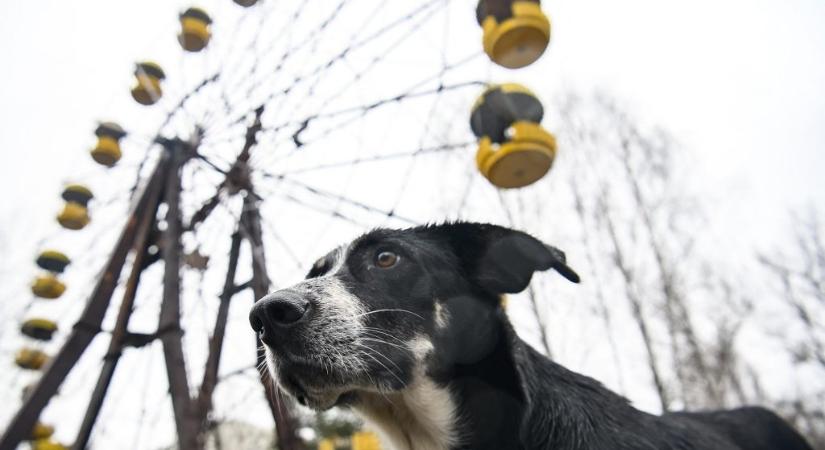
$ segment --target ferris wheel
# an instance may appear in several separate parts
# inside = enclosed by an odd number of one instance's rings
[[[17,369],[5,380],[19,395],[0,444],[0,450],[13,449],[24,440],[37,450],[60,449],[75,435],[71,448],[84,449],[91,444],[135,448],[160,447],[176,436],[180,448],[204,448],[206,432],[219,420],[247,420],[266,416],[274,418],[280,449],[301,448],[296,413],[257,369],[262,360],[245,317],[250,305],[280,282],[300,278],[318,253],[346,236],[380,225],[407,226],[434,220],[466,218],[473,203],[500,211],[502,190],[520,189],[536,183],[550,171],[557,152],[555,137],[542,126],[545,108],[529,88],[492,75],[495,66],[522,69],[542,56],[550,39],[550,23],[538,0],[428,0],[409,5],[379,0],[324,2],[282,2],[259,0],[214,0],[206,7],[182,7],[176,18],[177,33],[167,33],[155,59],[135,62],[131,83],[99,123],[90,126],[89,169],[64,188],[55,231],[35,257],[37,272],[30,288],[30,301],[14,318],[20,335],[13,359]]]

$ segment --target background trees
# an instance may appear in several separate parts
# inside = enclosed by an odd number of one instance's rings
[[[560,154],[551,176],[533,188],[501,194],[511,222],[553,243],[563,243],[572,264],[582,276],[582,286],[569,286],[548,274],[536,277],[521,306],[513,299],[511,315],[522,323],[535,311],[528,339],[564,364],[598,378],[646,410],[715,409],[758,403],[778,410],[822,447],[825,329],[823,224],[814,211],[793,216],[792,232],[740,249],[728,244],[726,237],[711,232],[713,217],[708,215],[701,187],[702,174],[692,165],[690,150],[682,147],[665,131],[630,114],[611,96],[566,94],[549,117],[560,140]]]

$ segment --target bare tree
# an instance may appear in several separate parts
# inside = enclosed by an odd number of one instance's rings
[[[700,233],[708,224],[699,197],[691,194],[681,180],[694,175],[688,154],[663,130],[629,114],[607,95],[585,97],[568,94],[554,104],[559,108],[548,113],[546,122],[558,137],[560,152],[556,167],[543,181],[523,190],[498,192],[498,201],[504,208],[504,222],[541,235],[547,229],[554,240],[566,237],[580,238],[580,247],[565,245],[593,300],[584,299],[578,290],[573,305],[561,310],[582,313],[581,320],[596,319],[582,327],[584,334],[603,326],[599,339],[606,339],[610,367],[595,367],[618,375],[619,390],[626,391],[622,370],[635,374],[630,396],[653,393],[662,410],[723,408],[756,403],[778,410],[795,423],[814,442],[823,442],[825,388],[812,390],[802,378],[790,386],[799,388],[799,395],[778,394],[776,383],[762,387],[771,363],[781,371],[791,370],[784,354],[766,354],[751,345],[754,338],[761,343],[772,338],[760,324],[766,295],[758,285],[761,278],[754,270],[732,270],[713,242]],[[825,250],[821,223],[813,216],[799,225],[792,256],[761,255],[762,264],[779,283],[778,291],[797,328],[786,340],[787,348],[799,367],[817,366],[817,376],[825,381]],[[539,289],[540,285],[526,293],[530,308],[537,320],[544,351],[549,355],[554,344],[559,346],[558,358],[586,358],[587,349],[576,340],[572,353],[564,351],[564,336],[553,325],[571,323],[565,316],[559,320],[546,314],[547,305],[558,305],[570,298],[563,289]],[[753,258],[737,258],[737,264],[754,267]],[[642,387],[639,376],[647,377],[649,385]]]
[[[640,332],[648,358],[648,362],[656,391],[659,397],[663,411],[669,410],[670,404],[670,397],[666,388],[664,380],[659,368],[659,357],[654,346],[648,321],[644,312],[643,300],[635,281],[635,273],[625,256],[616,228],[615,223],[610,213],[609,203],[606,199],[606,192],[602,191],[594,214],[607,230],[612,248],[612,261],[615,266],[622,276],[625,294]]]
[[[783,333],[779,336],[792,356],[791,360],[799,373],[807,374],[811,379],[798,381],[805,389],[794,399],[784,399],[778,403],[783,413],[813,441],[818,448],[825,448],[825,416],[822,411],[825,404],[825,383],[811,381],[825,379],[825,242],[823,238],[825,227],[814,209],[803,215],[794,215],[793,243],[787,250],[760,254],[759,260],[772,279],[779,282],[774,291],[788,310],[793,323],[788,324],[786,330],[797,331]]]
[[[721,406],[722,395],[713,380],[703,345],[695,329],[692,306],[688,299],[688,283],[702,262],[695,253],[692,233],[685,232],[701,215],[675,181],[679,167],[675,157],[678,149],[666,133],[655,127],[644,127],[604,94],[586,100],[572,94],[563,100],[559,116],[563,145],[573,154],[569,180],[576,213],[585,232],[583,239],[597,242],[612,256],[601,270],[619,273],[625,299],[630,308],[646,350],[653,383],[664,410],[670,409],[671,400],[684,407]],[[662,364],[674,373],[674,379],[668,380],[662,370]],[[666,333],[663,337],[657,331],[663,327]]]

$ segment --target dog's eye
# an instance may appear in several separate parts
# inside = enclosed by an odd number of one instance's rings
[[[383,268],[389,268],[395,265],[399,261],[399,256],[395,253],[388,251],[381,251],[376,255],[375,262],[376,266]]]

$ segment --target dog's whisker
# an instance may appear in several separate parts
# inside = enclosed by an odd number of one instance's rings
[[[365,373],[371,385],[375,387],[376,391],[389,403],[395,407],[395,403],[387,396],[386,387],[381,385],[375,381],[373,377],[369,375],[369,371],[366,371]]]
[[[381,357],[385,359],[389,363],[393,365],[400,373],[404,371],[391,359],[376,349],[362,344],[356,343],[354,344],[360,347],[369,350],[369,352],[373,354]],[[394,375],[404,384],[405,384],[395,373],[394,371],[389,371]],[[389,370],[391,370],[387,366],[383,366]]]
[[[382,336],[396,341],[405,348],[407,343],[395,336],[383,330],[373,327],[366,326],[362,326],[357,329],[366,333],[366,335],[374,338],[378,338],[380,336],[370,336],[370,333],[374,333]],[[343,331],[351,332],[353,328],[350,324],[337,324],[333,327],[328,327],[324,329],[329,333],[333,333]],[[387,343],[389,345],[393,344]]]
[[[406,384],[396,373],[383,363],[368,352],[362,352],[363,355],[369,357],[386,370],[399,381],[402,386]],[[374,350],[369,347],[364,346],[362,347],[368,350],[372,351]],[[379,352],[378,355],[383,356]],[[389,358],[388,361],[393,362]]]
[[[391,362],[393,361],[377,349],[374,348],[359,342],[354,342],[353,345],[363,348],[366,348],[378,355],[381,356]]]
[[[397,337],[383,330],[373,327],[364,326],[362,329],[367,332],[371,332],[380,334],[397,341],[403,345],[407,345],[405,344],[407,343]]]
[[[370,315],[381,312],[398,312],[407,313],[416,317],[422,320],[425,320],[422,316],[418,314],[408,310],[399,308],[389,308],[385,309],[379,309],[373,310],[363,313],[350,316],[352,318],[358,318]]]
[[[372,337],[367,334],[364,338],[363,336],[360,340],[374,342],[391,346],[399,349],[406,350],[407,350],[407,347],[397,344],[391,343],[375,337]]]

